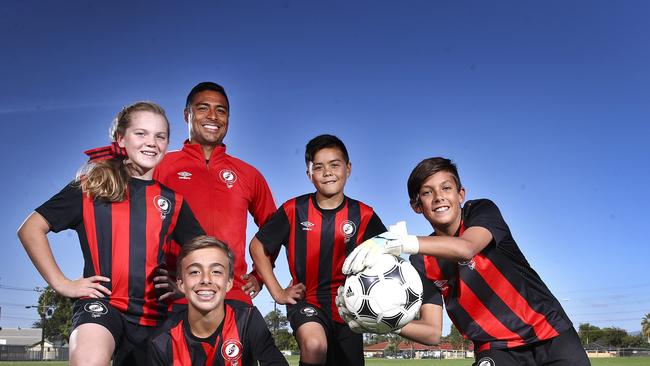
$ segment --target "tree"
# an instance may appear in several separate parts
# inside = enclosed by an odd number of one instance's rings
[[[72,317],[72,303],[71,299],[58,294],[48,285],[39,297],[37,310],[41,319],[32,325],[36,328],[43,328],[44,338],[53,341],[63,341],[68,342],[70,333]],[[41,321],[45,318],[47,310],[53,308],[50,319],[45,319],[45,327],[42,326]]]
[[[596,342],[602,337],[603,333],[601,329],[588,323],[583,323],[579,325],[579,329],[578,333],[582,344],[584,346],[590,343]]]
[[[277,330],[286,328],[288,324],[288,320],[286,316],[279,310],[276,309],[269,312],[264,318],[268,328],[272,332]]]
[[[606,327],[602,329],[603,336],[600,340],[603,344],[614,347],[622,347],[623,345],[624,339],[628,336],[627,332],[623,329],[615,327]]]
[[[650,312],[643,317],[641,322],[642,330],[642,334],[645,338],[647,343],[650,343]]]
[[[298,351],[298,346],[296,340],[287,328],[289,323],[287,317],[279,310],[276,309],[269,312],[264,318],[266,324],[274,339],[276,346],[281,350],[285,350]]]
[[[451,324],[449,336],[448,334],[444,339],[451,344],[454,349],[466,349],[469,345],[469,341],[464,338],[457,329],[454,324]]]

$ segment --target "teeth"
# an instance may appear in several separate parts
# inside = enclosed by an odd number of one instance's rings
[[[217,131],[219,130],[219,126],[211,125],[203,125],[201,126],[208,130],[213,131]]]
[[[142,151],[141,153],[145,155],[151,156],[155,156],[158,154],[154,152]]]
[[[448,210],[450,208],[446,206],[443,207],[440,207],[435,209],[434,212],[443,212]]]

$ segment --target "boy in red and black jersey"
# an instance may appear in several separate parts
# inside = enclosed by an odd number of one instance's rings
[[[341,140],[331,135],[319,135],[307,144],[305,158],[308,169],[306,173],[316,188],[316,193],[303,195],[285,202],[271,219],[260,230],[251,242],[251,254],[257,270],[261,274],[273,298],[280,304],[287,304],[288,317],[301,351],[300,365],[360,365],[364,364],[362,335],[354,333],[342,320],[337,310],[335,300],[338,287],[344,283],[345,277],[340,269],[346,256],[361,242],[387,230],[372,208],[358,201],[345,196],[343,190],[351,169],[347,150]],[[268,256],[277,254],[283,244],[285,246],[293,284],[283,290],[275,276]]]
[[[150,365],[181,366],[185,365],[220,366],[235,366],[270,365],[288,366],[287,361],[276,347],[265,322],[257,308],[235,300],[225,300],[226,293],[233,285],[234,255],[225,244],[209,236],[200,236],[182,248],[179,257],[178,270],[178,286],[188,301],[188,310],[174,314],[151,341],[149,355]]]
[[[442,296],[449,317],[463,336],[475,343],[476,365],[590,365],[589,361],[570,320],[557,300],[532,268],[520,250],[498,208],[492,201],[485,199],[467,201],[463,206],[465,195],[455,164],[444,158],[432,158],[423,160],[412,172],[407,183],[410,201],[415,212],[424,215],[435,231],[428,237],[409,236],[404,232],[384,247],[364,247],[351,254],[344,266],[344,273],[354,273],[373,263],[377,253],[387,252],[396,255],[403,253],[412,254],[411,261],[420,273],[425,286],[424,303],[439,303]],[[418,341],[422,339],[427,323],[432,332],[440,332],[441,322],[437,319],[428,322],[416,321],[402,328],[400,335]],[[441,306],[435,306],[437,313],[441,312]]]

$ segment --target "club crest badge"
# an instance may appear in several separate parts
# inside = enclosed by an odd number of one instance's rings
[[[238,340],[234,339],[229,339],[224,342],[221,351],[223,357],[227,365],[236,366],[238,365],[243,353],[243,349],[242,345]]]
[[[219,172],[220,179],[225,183],[228,188],[232,188],[237,179],[237,177],[235,173],[231,170],[227,169],[224,169]]]
[[[496,364],[494,360],[489,357],[484,357],[477,361],[476,365],[481,366],[495,366]]]
[[[84,306],[84,310],[89,313],[90,313],[93,318],[96,318],[101,316],[105,314],[107,314],[108,310],[106,306],[102,303],[97,301],[89,303],[88,303]]]
[[[340,229],[345,238],[345,242],[347,243],[351,237],[355,234],[357,229],[355,223],[349,220],[346,220],[341,224]]]
[[[462,266],[467,266],[470,270],[474,270],[476,265],[476,262],[474,258],[471,259],[467,261],[459,262],[457,263]]]
[[[316,309],[310,306],[308,306],[301,309],[301,313],[308,317],[311,317],[317,314],[317,313]]]
[[[164,220],[170,212],[171,210],[171,202],[165,197],[158,195],[157,194],[154,198],[154,205],[161,215],[161,219]]]

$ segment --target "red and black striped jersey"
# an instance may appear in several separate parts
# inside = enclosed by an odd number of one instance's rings
[[[78,183],[72,183],[35,210],[48,221],[52,231],[57,232],[66,229],[75,229],[78,234],[84,259],[84,277],[100,275],[110,278],[111,282],[103,284],[111,291],[109,303],[122,312],[130,322],[146,326],[157,326],[165,316],[167,307],[156,299],[159,295],[153,285],[154,272],[159,266],[163,266],[171,237],[178,243],[185,243],[195,237],[204,233],[188,205],[179,194],[152,180],[147,181],[132,178],[129,182],[127,199],[120,202],[112,202],[91,198],[82,192]]]
[[[442,295],[448,315],[457,328],[465,337],[474,342],[477,352],[493,348],[500,349],[517,347],[556,337],[562,332],[572,327],[572,323],[557,300],[532,268],[520,250],[498,208],[492,201],[485,199],[467,201],[463,209],[463,220],[456,236],[462,235],[465,228],[480,226],[491,232],[493,239],[482,251],[466,262],[458,262],[427,256],[418,255],[412,256],[411,261],[419,272],[425,273],[427,278]],[[424,302],[434,302],[433,298],[440,295],[432,294],[430,290],[424,293]]]
[[[256,308],[242,302],[231,300],[225,300],[225,317],[214,333],[206,338],[197,337],[192,332],[189,324],[187,311],[174,314],[163,326],[156,336],[152,338],[149,355],[150,365],[171,366],[200,365],[205,366],[250,366],[259,364],[263,366],[268,365],[275,365],[288,366],[286,359],[277,348],[262,316]]]
[[[306,286],[305,301],[319,308],[334,320],[343,323],[335,304],[335,299],[338,287],[344,283],[345,277],[342,272],[342,266],[346,257],[357,245],[374,236],[387,230],[372,208],[359,201],[346,197],[339,207],[329,210],[321,209],[316,202],[315,194],[306,194],[285,202],[274,215],[259,231],[256,236],[264,246],[267,253],[276,255],[282,245],[286,245],[286,253],[293,284],[302,283]]]

